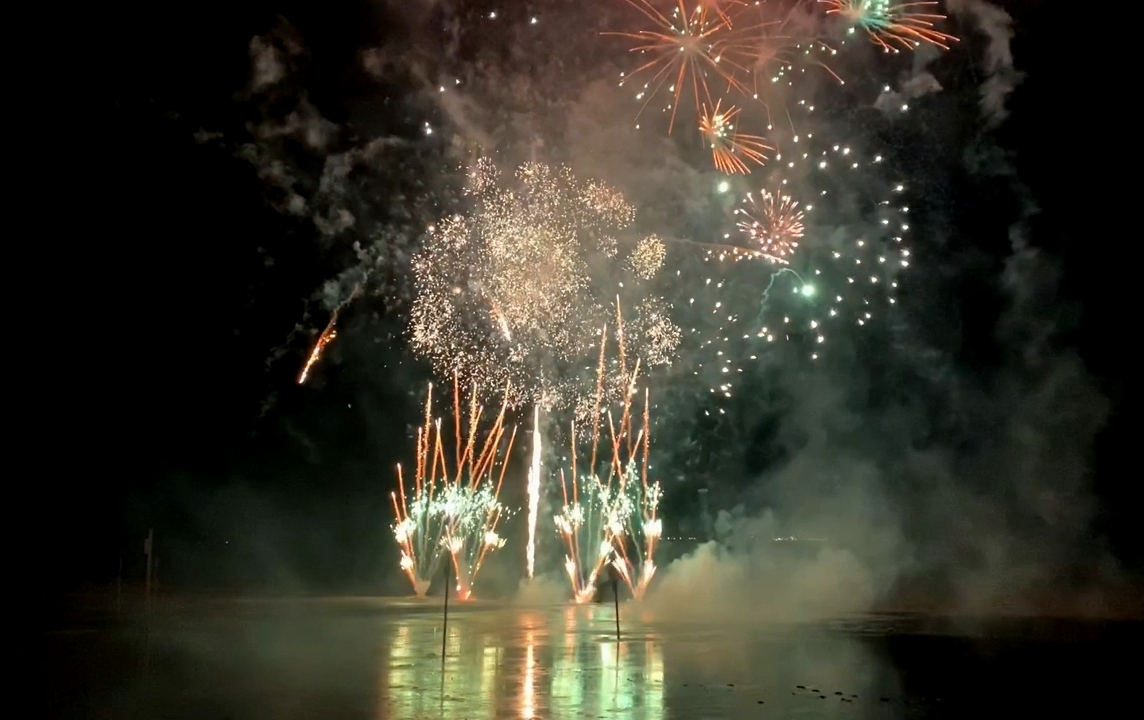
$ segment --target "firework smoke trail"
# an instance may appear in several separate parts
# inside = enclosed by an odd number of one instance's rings
[[[401,551],[400,566],[409,578],[418,597],[424,597],[443,557],[448,557],[455,570],[457,596],[462,600],[471,597],[473,584],[487,553],[504,546],[504,541],[497,532],[498,523],[510,515],[498,498],[516,432],[514,427],[505,446],[504,418],[509,392],[506,387],[499,414],[487,433],[478,441],[478,431],[483,413],[475,392],[471,393],[466,428],[461,409],[459,380],[454,375],[454,424],[452,462],[447,459],[450,444],[443,431],[441,419],[432,420],[432,383],[427,394],[424,425],[417,430],[417,455],[412,498],[408,497],[402,467],[398,466],[399,492],[390,493],[397,520],[392,528]]]
[[[533,441],[532,459],[529,472],[527,489],[529,509],[528,520],[527,571],[529,580],[534,577],[535,568],[536,534],[539,506],[540,481],[542,450],[542,440],[540,432],[540,408],[538,404],[534,408]]]
[[[612,565],[629,586],[637,600],[642,598],[655,572],[654,552],[662,527],[657,512],[661,491],[658,483],[649,483],[647,474],[650,431],[648,395],[644,396],[643,428],[634,432],[632,402],[640,366],[638,358],[630,374],[627,369],[622,316],[617,302],[617,332],[619,365],[626,382],[621,415],[617,425],[611,412],[601,413],[606,352],[607,326],[601,334],[597,389],[589,458],[584,475],[578,471],[578,435],[573,421],[570,474],[560,473],[564,506],[554,518],[557,531],[566,545],[565,569],[571,582],[574,600],[581,603],[591,601],[596,592],[599,573],[607,565]],[[600,441],[606,419],[612,453],[601,453]]]

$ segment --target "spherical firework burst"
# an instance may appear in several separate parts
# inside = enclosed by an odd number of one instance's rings
[[[734,212],[742,218],[736,225],[749,240],[752,246],[757,249],[766,259],[779,264],[789,264],[787,257],[797,249],[799,239],[804,235],[803,214],[798,203],[780,189],[773,192],[764,188],[758,194],[748,193],[743,206]]]
[[[410,322],[413,349],[431,358],[439,374],[458,373],[464,382],[475,384],[482,398],[511,385],[510,406],[537,401],[547,408],[576,407],[594,386],[588,368],[599,329],[613,312],[615,300],[629,297],[637,312],[629,319],[628,351],[642,358],[644,338],[656,337],[644,364],[665,364],[671,361],[671,350],[665,345],[662,313],[643,316],[644,300],[651,297],[650,284],[663,262],[663,245],[655,236],[621,243],[616,238],[630,238],[635,211],[619,192],[600,183],[579,181],[567,170],[530,162],[518,170],[514,187],[503,187],[494,167],[486,159],[470,169],[471,212],[445,219],[433,228],[413,263],[417,293]]]
[[[418,597],[424,598],[443,558],[454,564],[458,598],[467,599],[472,595],[472,585],[487,554],[503,546],[505,541],[497,534],[498,523],[510,515],[498,498],[515,435],[515,427],[505,443],[504,416],[509,393],[506,389],[500,412],[486,434],[478,438],[483,409],[477,402],[475,391],[470,397],[467,418],[462,417],[459,383],[454,376],[454,431],[451,439],[443,432],[441,420],[431,420],[433,389],[431,384],[427,393],[424,424],[418,429],[415,472],[412,486],[407,494],[404,474],[400,465],[397,469],[399,490],[390,494],[397,519],[391,529],[400,548],[400,567],[408,576]]]
[[[853,25],[850,32],[860,29],[865,31],[874,43],[886,50],[895,52],[899,49],[912,50],[924,43],[947,49],[950,42],[956,42],[958,38],[935,29],[935,23],[945,19],[944,15],[932,12],[937,6],[938,2],[900,2],[896,0],[818,0],[828,6],[827,14],[838,15]]]
[[[670,113],[668,135],[672,132],[681,99],[693,101],[696,114],[705,106],[714,106],[713,94],[707,80],[717,81],[716,93],[723,91],[725,86],[747,93],[749,89],[735,76],[746,69],[723,57],[726,50],[736,42],[731,18],[727,11],[731,4],[720,6],[709,1],[688,3],[683,0],[677,0],[673,9],[666,12],[660,11],[648,0],[624,0],[630,5],[638,9],[654,28],[628,32],[604,33],[637,41],[630,51],[650,58],[634,70],[622,76],[621,86],[640,78],[648,77],[636,97],[642,102],[640,113],[666,88],[668,99],[663,110]]]

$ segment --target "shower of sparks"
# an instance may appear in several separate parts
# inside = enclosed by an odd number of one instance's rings
[[[426,399],[424,424],[417,431],[416,463],[413,484],[408,493],[402,468],[397,466],[399,491],[390,493],[397,520],[392,528],[400,550],[400,567],[408,576],[418,597],[424,598],[443,558],[453,564],[457,597],[463,600],[471,597],[473,584],[487,554],[503,546],[505,541],[497,532],[498,523],[510,515],[498,498],[515,436],[515,427],[505,441],[504,417],[509,393],[506,387],[500,411],[487,433],[478,435],[484,408],[478,404],[475,391],[470,394],[467,415],[463,416],[459,379],[454,375],[453,432],[450,438],[440,419],[432,420],[433,387],[430,383]]]
[[[929,11],[936,9],[938,2],[897,2],[893,0],[818,0],[828,6],[827,13],[840,16],[853,25],[849,32],[854,32],[856,27],[864,30],[875,43],[887,51],[912,50],[925,43],[949,50],[949,43],[957,42],[958,38],[935,29],[935,23],[944,20],[947,16]]]
[[[640,113],[666,87],[670,99],[664,110],[670,112],[668,135],[672,132],[681,100],[686,92],[698,114],[705,105],[714,105],[713,95],[708,85],[709,75],[727,87],[747,92],[747,88],[736,77],[737,71],[746,71],[723,57],[723,48],[731,42],[732,22],[726,11],[710,1],[693,3],[694,7],[688,11],[686,0],[676,0],[676,6],[669,12],[660,11],[648,0],[625,0],[653,23],[655,29],[632,32],[611,32],[603,34],[627,38],[638,42],[630,51],[651,58],[629,73],[623,75],[619,85],[623,86],[635,78],[650,75],[635,97],[642,102]]]
[[[508,188],[491,162],[482,158],[470,168],[468,187],[473,209],[467,214],[448,217],[431,228],[413,263],[417,295],[411,313],[410,332],[413,349],[432,360],[438,375],[459,374],[463,382],[475,384],[481,398],[498,393],[507,384],[511,385],[510,407],[539,402],[544,410],[582,406],[593,385],[589,367],[598,329],[610,314],[611,299],[618,291],[638,309],[631,321],[632,354],[644,355],[638,344],[652,332],[663,335],[663,317],[641,317],[642,300],[651,296],[649,286],[663,261],[663,245],[652,236],[633,243],[632,228],[636,211],[621,193],[601,183],[580,181],[568,170],[531,162],[522,166]],[[670,351],[658,340],[655,352],[646,353],[665,365],[671,361]]]
[[[773,150],[762,137],[741,134],[735,129],[734,120],[739,110],[731,106],[724,111],[719,110],[721,101],[717,101],[713,109],[709,111],[707,107],[703,107],[699,125],[700,133],[711,148],[713,160],[716,169],[725,174],[746,174],[750,172],[747,162],[757,165],[763,165],[766,159],[766,153]]]
[[[532,579],[535,573],[536,535],[539,507],[540,483],[542,467],[542,436],[540,430],[540,408],[538,403],[534,408],[532,457],[528,477],[527,489],[528,503],[528,543],[526,552],[527,570],[528,579]]]
[[[640,363],[638,358],[629,373],[624,343],[623,320],[617,306],[618,363],[625,385],[618,424],[612,411],[603,414],[607,327],[601,334],[591,437],[588,453],[580,455],[580,439],[585,433],[578,433],[574,421],[571,434],[571,466],[568,473],[560,471],[563,506],[554,519],[557,532],[566,545],[565,566],[576,602],[589,602],[595,597],[600,571],[611,564],[628,585],[636,599],[642,599],[655,573],[654,553],[662,531],[662,522],[657,515],[661,491],[659,482],[648,483],[648,455],[650,444],[649,400],[646,389],[644,393],[642,429],[635,431],[633,409]],[[605,445],[601,453],[600,441],[606,432]]]
[[[745,200],[746,208],[739,208],[734,212],[743,218],[737,224],[738,228],[767,259],[780,264],[789,264],[787,257],[796,250],[805,230],[803,223],[804,214],[799,208],[799,204],[780,190],[773,192],[764,189],[757,195],[748,193]]]
[[[630,268],[642,279],[651,280],[660,273],[666,254],[666,249],[662,240],[658,236],[653,235],[640,239],[630,258]]]

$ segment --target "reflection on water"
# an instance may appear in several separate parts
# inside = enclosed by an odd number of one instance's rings
[[[519,717],[527,720],[552,717],[591,716],[621,717],[636,720],[662,720],[665,716],[663,651],[656,638],[644,635],[626,638],[617,646],[612,629],[613,616],[599,608],[579,606],[555,613],[529,612],[469,616],[463,627],[451,621],[446,642],[448,650],[444,663],[440,659],[439,618],[406,616],[387,628],[388,656],[382,664],[379,689],[381,717],[438,717],[442,719]]]
[[[698,720],[702,718],[850,718],[860,720],[970,717],[983,711],[1022,717],[1071,714],[1081,717],[1116,716],[1096,708],[1122,702],[1136,667],[1126,662],[1144,641],[1140,626],[1056,625],[1045,627],[1010,623],[967,628],[934,619],[865,617],[815,625],[665,621],[638,617],[638,608],[623,608],[623,638],[616,644],[613,608],[592,605],[529,610],[469,605],[450,615],[443,662],[440,610],[427,605],[368,600],[268,604],[202,603],[166,616],[152,638],[150,663],[143,662],[145,643],[112,632],[49,636],[40,654],[48,717],[190,720],[242,719],[403,720],[601,718],[612,720]]]

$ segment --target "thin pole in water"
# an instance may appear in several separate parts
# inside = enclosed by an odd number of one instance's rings
[[[618,600],[618,579],[613,580],[614,593],[615,615],[616,627],[617,645],[620,641],[620,618]]]
[[[447,634],[448,608],[449,591],[451,580],[451,564],[447,558],[446,565],[446,571],[444,609],[444,617],[442,639],[442,679],[445,661]]]

